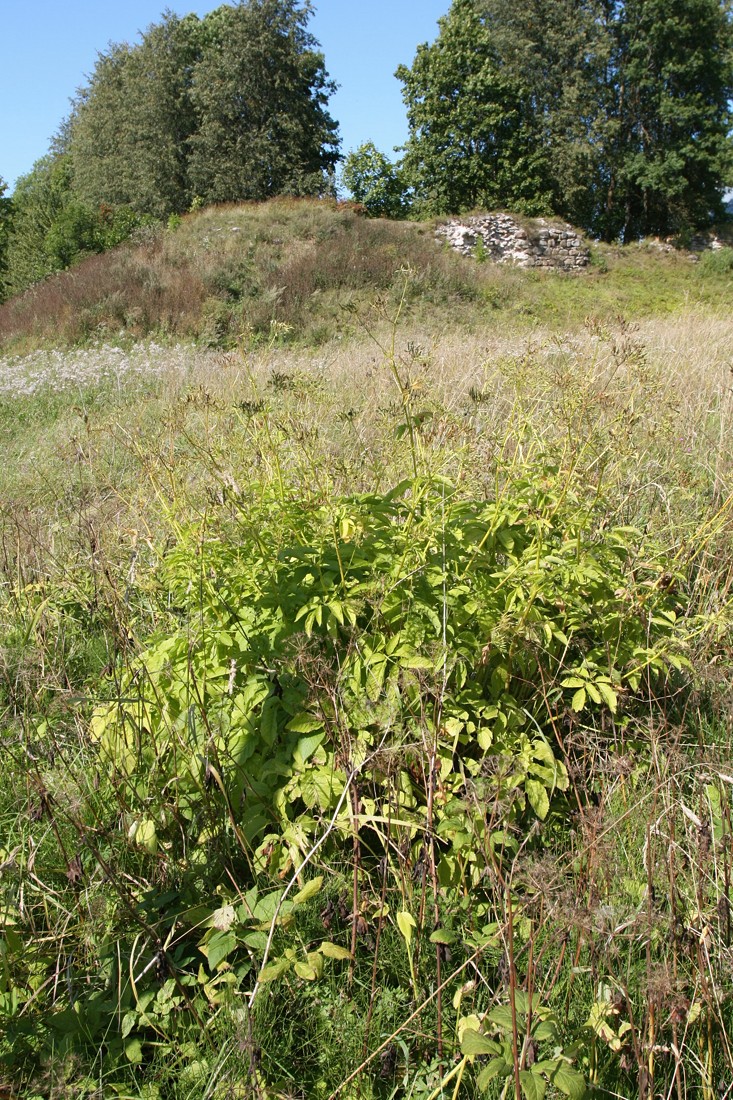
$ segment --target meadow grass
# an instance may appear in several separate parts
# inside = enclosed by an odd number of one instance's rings
[[[729,273],[709,275],[682,258],[609,256],[609,274],[569,281],[471,268],[468,292],[456,290],[457,262],[437,251],[440,273],[395,275],[394,229],[362,221],[347,248],[338,215],[310,203],[210,212],[165,238],[166,270],[194,255],[209,298],[227,253],[231,278],[242,278],[240,234],[251,233],[258,256],[256,314],[238,313],[225,349],[146,343],[12,354],[0,363],[0,500],[0,743],[6,779],[0,795],[0,903],[4,930],[0,958],[0,1083],[9,1095],[27,1098],[410,1097],[578,1094],[578,1074],[599,1096],[726,1096],[733,1069],[730,1005],[731,725],[731,317],[720,304]],[[494,561],[501,586],[522,595],[478,647],[541,670],[548,647],[521,610],[546,599],[545,617],[565,614],[572,597],[587,607],[586,656],[602,625],[599,579],[569,580],[564,600],[551,567],[511,558],[512,508],[531,494],[524,523],[559,524],[557,570],[573,539],[593,556],[612,530],[627,563],[617,597],[630,623],[652,598],[669,609],[647,628],[676,631],[684,662],[624,687],[629,661],[619,670],[615,705],[575,710],[559,679],[513,688],[528,712],[549,715],[544,732],[568,781],[545,796],[516,779],[519,757],[487,755],[451,796],[432,779],[443,733],[426,718],[407,722],[405,741],[379,744],[376,763],[344,790],[351,810],[290,795],[315,830],[282,843],[276,829],[258,855],[244,845],[237,826],[248,820],[212,756],[195,791],[197,844],[189,836],[181,774],[168,772],[165,742],[132,777],[91,732],[104,701],[146,700],[139,677],[187,699],[188,725],[157,726],[166,700],[153,696],[137,728],[186,739],[230,696],[232,627],[258,599],[296,544],[335,563],[328,528],[370,523],[401,482],[404,522],[416,524],[412,553],[428,555],[414,575],[427,577],[447,552],[446,492],[455,493],[456,554],[462,553],[462,507],[507,507],[508,540]],[[311,710],[333,690],[327,647],[341,635],[315,622],[282,651],[281,683],[299,681]],[[328,309],[312,301],[320,243],[336,252]],[[323,883],[279,921],[272,907],[296,871],[300,853],[308,856],[288,899],[322,875]],[[434,674],[420,663],[399,673],[423,701],[436,698]],[[261,288],[287,269],[294,290],[263,307]],[[394,709],[366,688],[381,731],[396,721]],[[370,626],[339,654],[344,663],[377,638]],[[364,606],[382,606],[384,564],[377,569]],[[372,241],[378,244],[369,272],[347,277]],[[333,752],[354,755],[355,717]],[[270,934],[271,980],[255,985]],[[318,747],[302,774],[323,784]],[[231,221],[225,246],[205,250]],[[283,590],[309,582],[306,567]],[[407,563],[398,584],[417,583]],[[337,298],[348,282],[349,311]]]

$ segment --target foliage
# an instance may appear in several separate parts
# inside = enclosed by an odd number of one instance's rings
[[[534,2],[518,7],[507,0],[454,0],[434,44],[420,46],[412,67],[399,67],[410,127],[405,159],[406,176],[423,208],[436,213],[453,213],[476,206],[507,206],[533,214],[549,209],[608,239],[627,239],[707,225],[722,213],[722,189],[731,167],[730,102],[733,85],[733,27],[727,5],[719,0],[679,0],[672,5],[642,0],[607,6],[595,0]]]
[[[4,289],[9,239],[12,221],[12,200],[6,196],[7,185],[1,176],[0,178],[0,302],[5,298]]]
[[[13,203],[13,217],[8,231],[6,284],[10,294],[17,294],[55,272],[66,269],[89,254],[101,252],[126,240],[135,228],[150,221],[125,207],[114,208],[107,206],[92,209],[78,199],[72,185],[71,165],[68,154],[53,158],[49,156],[38,162],[29,174],[18,181]]]
[[[370,216],[397,218],[405,217],[409,209],[410,203],[400,166],[392,164],[371,142],[367,142],[347,155],[342,172],[342,179],[354,200],[363,205]]]
[[[237,988],[250,968],[242,948],[264,949],[258,982],[267,984],[291,973],[312,982],[322,975],[323,960],[351,957],[329,941],[304,953],[291,939],[275,959],[259,933],[285,919],[287,893],[268,896],[266,910],[255,904],[260,877],[294,883],[317,850],[328,866],[346,863],[356,836],[369,863],[390,862],[393,848],[412,866],[427,865],[435,890],[469,889],[478,903],[486,878],[517,854],[530,821],[565,821],[568,776],[556,730],[567,712],[633,713],[637,694],[672,666],[681,667],[682,646],[673,582],[638,530],[601,526],[605,512],[599,492],[582,501],[569,486],[566,472],[542,464],[510,481],[493,503],[464,499],[447,482],[413,480],[384,495],[330,500],[326,507],[276,492],[241,501],[241,520],[221,535],[208,528],[190,532],[164,564],[160,579],[173,616],[110,685],[112,697],[95,710],[91,731],[124,812],[122,825],[130,845],[164,858],[175,881],[185,881],[187,868],[207,866],[207,876],[230,878],[246,896],[242,913],[228,921],[199,909],[186,915],[213,970],[227,957],[231,965],[216,981]],[[420,993],[411,934],[416,922],[404,904],[396,923],[405,942],[414,996]],[[293,900],[304,903],[317,889],[314,883]]]
[[[610,271],[587,282],[500,271],[444,256],[421,225],[364,219],[336,204],[290,201],[184,217],[142,247],[84,261],[73,281],[139,282],[137,307],[164,316],[185,256],[233,295],[288,270],[320,326],[329,318],[309,276],[349,277],[350,313],[338,308],[318,352],[284,346],[287,313],[269,313],[228,352],[133,343],[88,346],[3,359],[0,375],[0,755],[0,1092],[47,1100],[350,1097],[377,1100],[579,1095],[583,1089],[643,1099],[696,1092],[708,1100],[730,1075],[731,997],[731,483],[729,274],[643,248],[601,249]],[[567,327],[567,318],[599,311],[607,303],[659,311],[636,326],[597,319]],[[446,334],[443,308],[476,330]],[[34,300],[42,303],[63,278],[47,280]],[[395,281],[394,264],[409,255],[416,262]],[[665,313],[686,294],[687,312]],[[254,242],[244,270],[241,240]]]
[[[655,0],[625,0],[612,26],[617,75],[612,85],[611,142],[614,151],[608,157],[609,182],[606,214],[601,222],[605,236],[620,235],[625,240],[656,233],[668,233],[706,225],[723,216],[722,193],[733,163],[733,150],[730,139],[733,80],[733,23],[729,4],[720,0],[676,0],[672,4]]]
[[[415,191],[418,208],[435,214],[454,213],[480,206],[491,209],[504,205],[528,214],[542,214],[550,210],[550,192],[542,150],[536,146],[532,111],[517,81],[501,67],[494,49],[490,27],[475,0],[455,0],[448,14],[440,20],[440,37],[432,46],[420,45],[411,70],[401,65],[396,74],[402,82],[410,130],[404,161],[405,179]]]
[[[296,0],[252,0],[236,7],[224,6],[207,16],[210,38],[193,75],[192,97],[198,125],[190,140],[190,176],[193,192],[207,202],[263,199],[277,194],[310,195],[330,192],[329,176],[338,158],[337,125],[327,112],[328,97],[334,90],[315,39],[306,29],[310,7],[299,7]]]
[[[80,92],[68,124],[67,145],[74,162],[74,190],[80,200],[93,208],[102,203],[114,206],[124,206],[160,218],[171,212],[183,213],[192,199],[188,177],[188,141],[197,126],[190,94],[193,68],[200,56],[203,26],[194,15],[182,19],[167,11],[160,24],[150,26],[137,46],[115,45],[99,56],[89,86]]]
[[[263,198],[279,193],[318,194],[328,189],[328,176],[338,155],[337,126],[326,110],[332,88],[314,37],[305,29],[311,12],[291,0],[249,0],[245,3],[217,8],[200,20],[194,15],[181,19],[169,12],[160,24],[150,26],[138,45],[116,45],[100,56],[88,87],[79,95],[70,124],[69,147],[73,158],[75,191],[87,205],[123,205],[159,217],[188,210],[194,197],[209,203]]]

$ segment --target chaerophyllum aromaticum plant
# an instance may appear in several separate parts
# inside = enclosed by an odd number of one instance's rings
[[[492,500],[475,499],[439,478],[413,478],[385,494],[347,497],[325,505],[265,489],[248,501],[234,524],[191,530],[165,558],[159,579],[167,607],[158,632],[141,642],[136,657],[109,682],[108,698],[94,712],[90,728],[117,788],[129,842],[160,860],[215,877],[221,853],[231,842],[238,852],[237,886],[244,891],[263,873],[286,878],[319,842],[320,856],[352,853],[356,835],[370,858],[430,865],[434,889],[479,888],[487,866],[515,852],[521,827],[562,813],[569,781],[559,734],[562,721],[579,721],[597,711],[620,723],[647,682],[684,663],[680,580],[650,538],[635,528],[610,524],[598,489],[585,495],[559,467],[544,463],[515,475]]]

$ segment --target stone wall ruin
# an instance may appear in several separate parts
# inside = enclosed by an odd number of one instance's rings
[[[547,221],[541,218],[533,219],[528,229],[508,214],[486,214],[452,219],[436,228],[436,237],[447,242],[450,246],[464,256],[477,258],[482,254],[493,262],[527,268],[549,269],[569,273],[579,273],[589,265],[590,251],[580,236],[571,226]]]

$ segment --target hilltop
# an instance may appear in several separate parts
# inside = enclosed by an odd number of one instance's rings
[[[69,270],[50,277],[0,307],[0,348],[8,352],[42,346],[154,338],[195,340],[205,346],[227,348],[244,341],[269,341],[275,331],[278,341],[315,346],[360,331],[353,312],[379,295],[394,303],[406,295],[404,316],[414,325],[454,331],[497,325],[524,328],[533,325],[574,326],[590,315],[603,319],[618,315],[631,319],[699,305],[714,308],[725,303],[731,284],[730,253],[705,255],[698,265],[685,250],[661,252],[651,245],[593,246],[589,271],[570,285],[552,272],[523,271],[465,259],[435,241],[436,221],[410,222],[363,218],[352,206],[331,201],[278,199],[270,202],[215,207],[170,220],[168,229],[141,228],[136,239],[107,252],[86,258]]]

